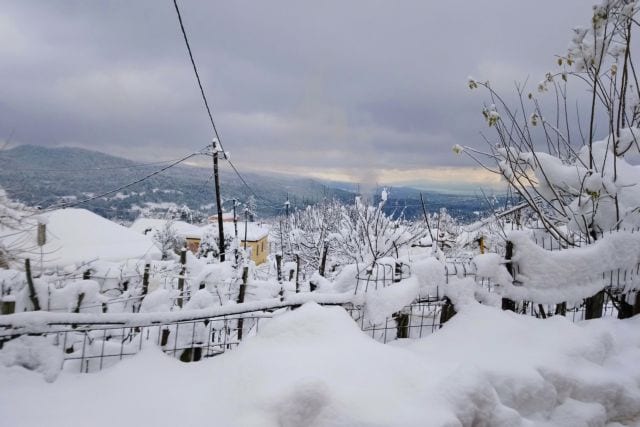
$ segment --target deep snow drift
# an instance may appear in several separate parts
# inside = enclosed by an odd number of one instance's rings
[[[4,426],[57,426],[80,425],[105,426],[180,425],[261,426],[399,426],[516,425],[599,426],[615,421],[628,426],[640,422],[640,317],[625,320],[603,319],[574,324],[560,317],[542,320],[522,316],[477,304],[466,306],[439,332],[422,340],[404,340],[385,346],[365,336],[342,308],[324,308],[312,303],[267,322],[259,335],[246,340],[238,349],[207,361],[185,364],[151,348],[98,374],[61,374],[55,383],[46,383],[42,375],[16,366],[0,368],[0,412]]]

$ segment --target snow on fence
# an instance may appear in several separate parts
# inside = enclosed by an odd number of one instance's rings
[[[30,354],[29,347],[36,340],[62,354],[64,369],[87,372],[100,370],[151,345],[160,347],[164,352],[185,362],[196,361],[215,356],[235,347],[245,338],[256,334],[264,323],[274,316],[308,302],[342,306],[366,334],[383,344],[399,338],[420,338],[436,332],[456,311],[448,293],[456,291],[460,279],[472,278],[476,291],[503,300],[502,306],[521,314],[544,318],[561,315],[576,321],[593,317],[593,298],[599,293],[597,317],[620,315],[622,303],[633,304],[640,285],[640,233],[624,233],[607,235],[597,243],[580,248],[553,251],[545,250],[523,235],[514,235],[507,247],[507,258],[494,254],[482,255],[470,261],[454,260],[443,264],[442,288],[432,283],[428,295],[415,298],[422,286],[412,274],[410,266],[391,259],[385,259],[370,268],[356,272],[355,288],[342,293],[286,292],[278,297],[249,302],[233,303],[205,309],[142,313],[84,313],[26,312],[0,316],[0,346],[17,348],[16,353]]]
[[[381,322],[372,323],[366,314],[362,295],[305,293],[266,300],[204,309],[162,313],[106,313],[102,314],[35,312],[25,312],[0,317],[0,347],[17,346],[17,351],[27,355],[34,339],[39,339],[38,345],[56,348],[63,353],[63,369],[84,373],[102,370],[150,345],[158,346],[167,354],[186,362],[196,361],[215,356],[235,347],[245,338],[257,334],[263,322],[282,312],[294,309],[307,302],[315,302],[322,305],[341,305],[350,314],[366,334],[383,343],[399,338],[420,338],[432,333],[440,327],[439,317],[441,304],[439,299],[418,300],[404,307]]]

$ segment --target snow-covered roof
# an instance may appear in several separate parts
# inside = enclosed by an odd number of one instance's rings
[[[144,234],[153,235],[153,232],[162,230],[169,220],[149,218],[138,218],[130,227],[130,229],[139,233]],[[198,239],[202,238],[204,227],[200,227],[183,221],[171,221],[171,226],[177,235],[183,238],[194,238]],[[148,230],[152,230],[152,233],[144,233]]]
[[[40,222],[46,223],[46,244],[42,247],[43,259],[43,264],[48,267],[78,264],[98,259],[108,261],[120,261],[128,259],[150,257],[157,260],[162,256],[149,237],[138,234],[129,229],[84,209],[61,209],[40,215]],[[31,218],[24,226],[23,231],[17,234],[12,230],[0,229],[0,238],[3,242],[22,257],[29,257],[36,261],[40,260],[41,249],[37,245],[37,219]]]
[[[253,222],[248,222],[247,227],[246,236],[245,233],[245,226],[244,222],[238,222],[238,236],[241,241],[256,241],[260,240],[265,237],[269,235],[269,229],[263,225]]]
[[[247,222],[246,238],[245,235],[245,222],[238,221],[237,225],[238,233],[238,237],[240,241],[258,241],[269,235],[269,229],[264,224],[253,222]],[[235,235],[234,223],[225,222],[223,224],[223,228],[225,235],[225,239]],[[217,235],[218,231],[217,224],[211,224],[206,227],[210,229],[213,235]]]
[[[207,231],[217,236],[217,223],[213,223],[206,226],[199,226],[180,221],[172,221],[172,226],[178,236],[185,238],[201,239]],[[238,231],[238,238],[242,241],[257,241],[268,235],[269,229],[265,226],[259,223],[251,222],[247,222],[247,231],[245,239],[245,223],[239,221],[237,225]],[[164,228],[168,220],[147,218],[138,218],[130,227],[130,229],[139,233],[143,234],[150,229],[153,231],[160,230]],[[223,225],[225,239],[235,235],[234,224],[226,221]],[[146,234],[152,235],[150,232]]]
[[[223,212],[222,217],[224,222],[225,221],[233,221],[234,217],[234,216],[233,212]],[[211,224],[212,223],[217,221],[217,214],[215,214],[210,216],[209,216],[208,220]]]

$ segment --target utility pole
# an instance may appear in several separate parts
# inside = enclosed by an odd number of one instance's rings
[[[287,194],[287,200],[285,202],[286,216],[288,220],[289,217],[289,211],[290,203],[288,193]]]
[[[235,238],[234,251],[234,262],[236,266],[238,262],[238,244],[239,246],[238,237],[237,216],[236,210],[237,206],[237,201],[234,197],[233,202],[233,212],[234,234]]]
[[[217,216],[219,239],[219,258],[221,262],[225,262],[225,251],[223,222],[222,209],[220,190],[218,159],[219,152],[217,148],[219,143],[216,137],[212,142],[213,160],[214,181],[217,210]]]
[[[237,206],[237,200],[235,199],[233,199],[233,213],[234,231],[236,239],[238,237],[237,220],[236,208]]]
[[[244,248],[245,252],[247,248],[247,229],[248,225],[249,209],[247,208],[245,208],[245,225],[244,244]]]

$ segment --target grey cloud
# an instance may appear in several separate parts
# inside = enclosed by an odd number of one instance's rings
[[[322,1],[304,2],[287,0],[270,2],[180,2],[184,19],[223,140],[239,166],[286,170],[288,165],[311,170],[332,168],[363,176],[368,169],[470,165],[467,161],[450,154],[454,143],[482,146],[478,132],[485,129],[479,111],[483,99],[466,90],[466,75],[479,73],[503,80],[523,79],[531,72],[537,80],[567,44],[572,26],[588,22],[590,7],[581,0],[515,2],[508,0],[453,2]],[[152,161],[159,156],[177,156],[206,144],[212,136],[186,53],[171,1],[167,1],[49,2],[5,1],[0,16],[0,140],[15,129],[15,142],[54,145],[73,144]]]

